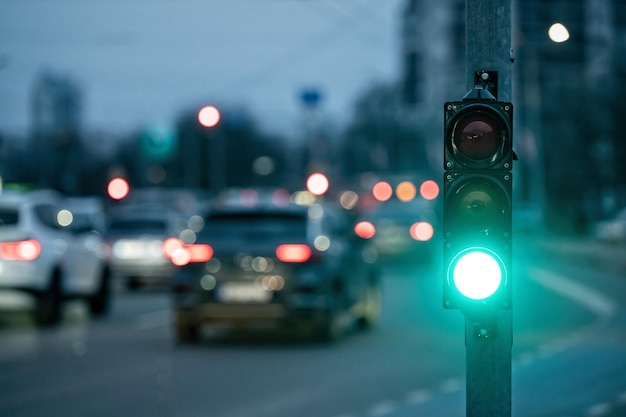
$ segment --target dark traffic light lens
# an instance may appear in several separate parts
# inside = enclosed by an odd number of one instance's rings
[[[498,152],[502,144],[502,139],[500,135],[501,130],[497,121],[488,114],[480,112],[471,114],[460,120],[455,127],[454,136],[455,147],[464,155],[468,158],[479,160],[488,159]]]
[[[487,181],[482,181],[478,182],[469,182],[459,187],[452,201],[452,216],[461,224],[465,225],[468,229],[479,230],[487,230],[493,225],[501,221],[503,214],[507,208],[507,201],[503,191],[494,184]]]

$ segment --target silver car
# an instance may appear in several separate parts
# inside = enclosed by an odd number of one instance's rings
[[[176,214],[161,207],[142,207],[123,208],[110,214],[105,236],[109,249],[112,272],[116,279],[121,280],[128,289],[137,289],[143,286],[168,286],[174,267],[163,251],[163,242],[170,237],[178,237],[176,221]]]

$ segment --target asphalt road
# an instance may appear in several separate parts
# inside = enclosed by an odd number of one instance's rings
[[[168,296],[163,290],[116,294],[112,314],[103,320],[91,320],[79,302],[68,305],[63,325],[53,329],[35,329],[26,315],[0,315],[0,417],[87,416],[274,417],[465,416],[465,371],[464,318],[460,312],[441,308],[441,278],[437,264],[433,270],[406,265],[386,268],[384,310],[380,325],[368,333],[352,332],[336,344],[325,345],[267,332],[230,335],[217,331],[208,333],[200,345],[178,347],[172,337]],[[594,245],[569,239],[543,239],[532,244],[516,241],[513,324],[513,415],[517,417],[623,417],[626,413],[626,278],[615,257],[620,255],[621,248],[611,248],[613,258],[600,249],[595,257],[588,255]]]

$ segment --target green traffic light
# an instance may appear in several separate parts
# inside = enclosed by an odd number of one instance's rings
[[[503,263],[499,256],[494,252],[484,248],[472,248],[464,251],[457,255],[456,261],[452,263],[452,279],[459,293],[470,299],[477,300],[483,300],[495,294],[500,287],[504,278]]]

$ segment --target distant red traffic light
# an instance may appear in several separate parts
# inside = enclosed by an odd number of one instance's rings
[[[130,187],[127,181],[121,177],[117,177],[110,180],[107,187],[107,192],[110,198],[116,200],[120,200],[126,197],[130,191]]]
[[[214,127],[219,123],[220,119],[220,113],[218,109],[214,106],[203,106],[198,113],[198,120],[201,125],[205,127]]]

